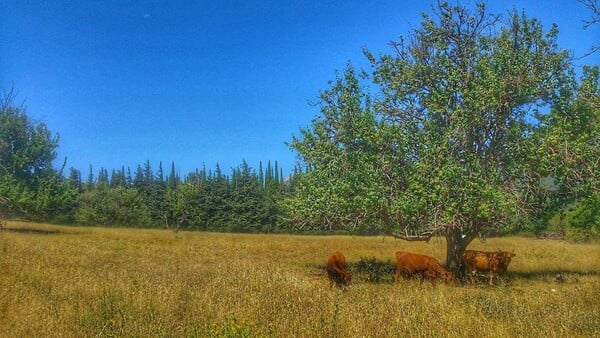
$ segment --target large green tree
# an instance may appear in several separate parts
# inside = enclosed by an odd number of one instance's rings
[[[58,134],[52,134],[44,123],[35,123],[29,118],[23,105],[14,104],[16,94],[12,91],[7,91],[0,98],[0,219],[7,217],[16,216],[47,220],[58,217],[62,220],[69,220],[74,206],[75,196],[75,191],[68,185],[61,172],[57,172],[52,166],[52,162],[55,158],[58,145]]]
[[[4,94],[0,101],[0,169],[3,174],[11,175],[20,180],[31,180],[38,176],[53,171],[52,162],[56,156],[55,150],[58,146],[58,134],[52,135],[44,123],[33,123],[27,115],[24,106],[15,104],[14,100],[16,95],[11,91]]]
[[[321,93],[321,114],[290,143],[309,170],[299,181],[295,196],[288,203],[288,213],[297,221],[306,224],[346,227],[359,224],[379,226],[396,237],[411,240],[428,240],[434,234],[445,236],[447,244],[447,266],[455,271],[460,268],[460,256],[470,242],[478,236],[506,225],[518,216],[526,217],[537,210],[529,191],[540,191],[540,175],[532,171],[532,157],[536,157],[533,133],[540,114],[559,101],[561,96],[572,91],[573,78],[568,51],[557,48],[556,39],[558,31],[554,26],[545,31],[539,21],[514,11],[504,20],[498,15],[487,14],[484,3],[477,3],[474,9],[440,2],[431,15],[424,13],[421,27],[412,31],[408,38],[392,42],[393,53],[378,55],[365,51],[373,70],[362,78],[350,67],[332,83],[331,88]],[[376,85],[370,96],[364,84]]]

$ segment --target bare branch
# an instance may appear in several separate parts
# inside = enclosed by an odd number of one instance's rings
[[[594,45],[596,46],[592,46],[590,50],[581,56],[575,59],[579,60],[591,55],[600,50],[600,45]]]
[[[600,22],[600,5],[599,5],[597,0],[579,0],[579,2],[590,10],[592,11],[592,15],[591,19],[587,20],[583,20],[585,30],[594,24]]]
[[[433,235],[434,235],[434,231],[428,230],[419,234],[407,234],[409,233],[402,234],[394,232],[390,232],[389,235],[397,239],[400,239],[408,241],[424,241],[428,243]]]

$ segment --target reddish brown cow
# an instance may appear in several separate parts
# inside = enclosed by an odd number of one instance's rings
[[[351,275],[346,268],[346,260],[344,256],[341,252],[337,251],[330,256],[327,262],[326,269],[330,283],[330,289],[335,282],[337,287],[342,287],[348,285],[351,281]]]
[[[401,275],[405,278],[411,277],[415,275],[420,275],[422,284],[424,279],[428,279],[432,281],[432,285],[437,278],[444,281],[447,283],[454,281],[454,274],[442,267],[437,260],[432,257],[406,252],[398,251],[396,254],[396,266],[395,281],[397,285],[399,276]]]
[[[490,279],[489,284],[493,285],[495,275],[502,275],[507,269],[512,257],[517,256],[512,252],[505,252],[501,251],[493,252],[487,252],[471,250],[466,250],[463,254],[462,258],[470,277],[471,283],[475,282],[474,275],[479,271],[490,271]]]

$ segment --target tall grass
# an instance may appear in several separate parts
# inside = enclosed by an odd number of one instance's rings
[[[487,244],[472,242],[472,248],[487,250],[515,250],[517,255],[512,261],[507,276],[494,287],[487,286],[485,282],[474,286],[420,285],[418,281],[402,281],[395,287],[391,273],[374,283],[356,270],[353,285],[347,290],[330,289],[323,268],[329,253],[342,250],[353,269],[365,258],[391,264],[395,251],[406,250],[443,258],[445,251],[444,241],[437,239],[428,244],[408,242],[379,237],[262,235],[199,233],[166,231],[67,227],[11,222],[7,226],[14,230],[0,232],[0,336],[103,336],[280,337],[351,337],[358,336],[381,337],[444,336],[454,337],[575,336],[600,336],[600,245],[537,240],[516,237],[488,239]],[[564,276],[562,284],[555,281],[557,273]]]

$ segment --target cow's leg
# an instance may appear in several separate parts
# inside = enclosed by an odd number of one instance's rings
[[[422,285],[424,280],[425,280],[425,274],[424,272],[420,274],[419,275],[420,282],[419,285]]]
[[[493,286],[494,276],[494,271],[490,271],[490,283],[489,281],[490,286]]]
[[[471,284],[475,284],[475,274],[477,273],[476,270],[470,270],[469,272],[468,270],[469,276],[469,277]]]
[[[333,274],[331,270],[327,269],[327,273],[329,281],[330,287],[331,289],[333,286],[335,276]]]

